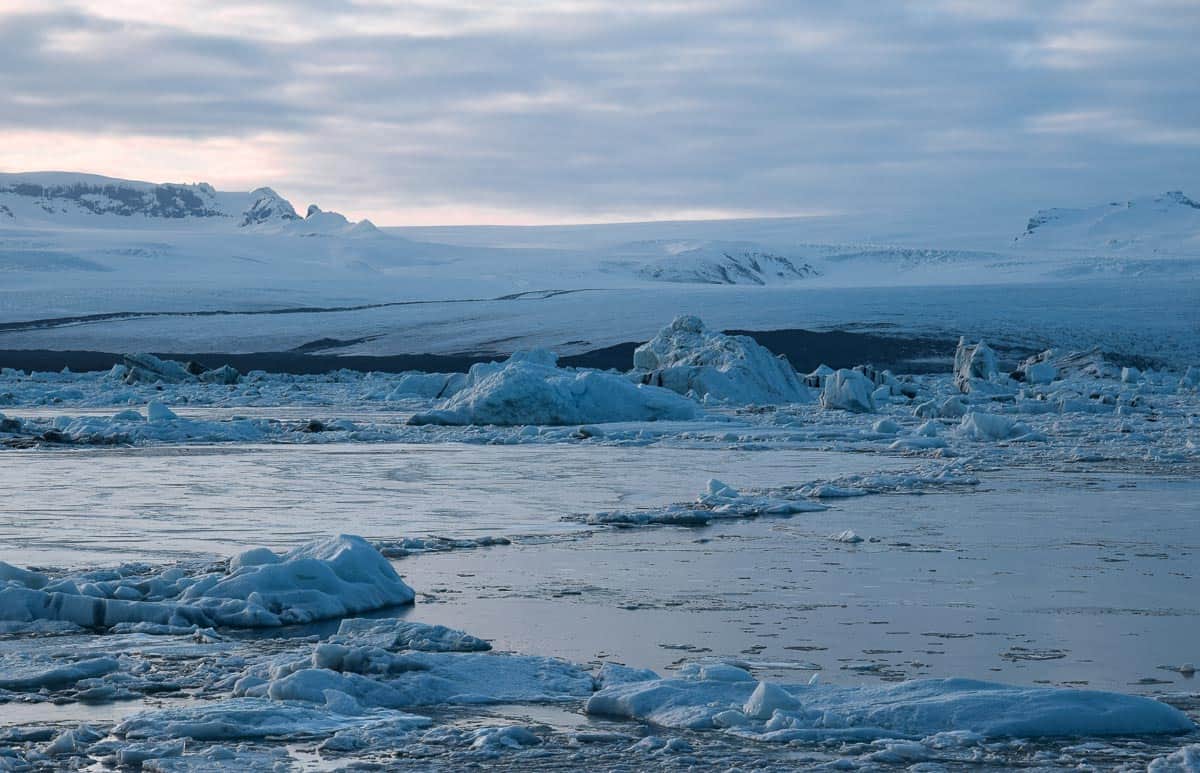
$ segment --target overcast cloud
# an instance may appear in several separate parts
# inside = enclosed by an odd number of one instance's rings
[[[205,0],[166,2],[9,0],[0,6],[0,170],[68,169],[160,181],[208,181],[220,187],[274,186],[301,207],[311,201],[383,223],[558,222],[839,212],[855,218],[879,212],[976,219],[981,227],[1018,227],[1038,207],[1088,204],[1180,187],[1200,195],[1200,1],[1138,0],[1083,2],[756,2],[752,0],[526,1],[265,0],[224,4]]]

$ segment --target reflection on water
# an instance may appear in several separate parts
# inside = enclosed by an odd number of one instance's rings
[[[347,444],[318,446],[202,446],[113,449],[4,451],[0,487],[6,493],[0,512],[0,557],[12,563],[63,566],[110,564],[125,560],[163,561],[199,553],[227,555],[248,546],[284,547],[329,534],[352,533],[369,538],[538,534],[584,528],[560,521],[566,515],[691,500],[716,476],[735,486],[778,486],[885,467],[903,468],[905,460],[811,451],[754,451],[566,445],[523,446]]]

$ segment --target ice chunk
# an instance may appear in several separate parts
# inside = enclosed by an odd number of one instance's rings
[[[961,393],[976,393],[987,396],[995,396],[1012,393],[1012,384],[1010,379],[1000,373],[996,354],[987,344],[981,341],[974,345],[968,345],[963,337],[959,339],[954,358],[954,383]]]
[[[1031,369],[1043,364],[1053,366],[1056,376],[1067,376],[1106,379],[1116,379],[1121,377],[1122,369],[1108,360],[1098,347],[1090,350],[1064,352],[1058,349],[1048,349],[1025,360],[1019,368],[1028,376]]]
[[[391,651],[411,650],[433,652],[474,652],[491,650],[491,646],[488,642],[464,632],[444,626],[396,619],[356,619],[342,620],[335,641],[367,644]]]
[[[521,701],[557,701],[589,695],[595,684],[592,676],[577,665],[552,658],[472,652],[390,652],[376,647],[327,643],[317,645],[308,659],[281,661],[266,672],[248,673],[240,682],[235,694],[325,705],[331,691],[348,696],[361,707],[402,708],[450,703],[475,704]]]
[[[693,678],[705,681],[751,683],[755,681],[753,676],[744,668],[738,665],[719,661],[706,663],[687,663],[679,670],[682,676]]]
[[[1169,754],[1155,758],[1147,765],[1147,773],[1200,773],[1200,744],[1189,744]]]
[[[29,691],[73,685],[82,680],[102,676],[119,670],[120,664],[116,659],[109,657],[91,657],[63,664],[56,662],[45,663],[37,660],[24,664],[5,662],[3,672],[0,672],[0,690]]]
[[[13,566],[0,560],[0,583],[12,582],[31,589],[39,589],[44,587],[49,581],[45,575],[39,573]]]
[[[596,371],[559,369],[554,354],[543,350],[516,353],[503,363],[480,364],[472,367],[465,386],[435,410],[413,416],[409,422],[413,424],[475,425],[565,425],[628,421],[685,420],[695,418],[698,411],[695,403],[663,388],[635,384],[622,376]]]
[[[1028,362],[1022,365],[1022,370],[1026,382],[1030,384],[1047,384],[1053,382],[1058,375],[1058,369],[1053,363],[1047,362]]]
[[[232,561],[228,573],[212,573],[187,579],[170,568],[157,577],[145,578],[138,585],[153,589],[156,600],[140,600],[120,591],[131,585],[73,582],[68,578],[38,590],[12,581],[0,586],[0,620],[23,622],[38,620],[64,621],[91,628],[110,627],[124,623],[169,626],[228,626],[269,627],[342,617],[413,602],[414,594],[383,556],[360,537],[342,535],[301,546],[279,557],[264,550],[247,551]]]
[[[416,595],[400,578],[387,560],[361,537],[341,535],[297,548],[282,556],[278,562],[239,567],[214,583],[198,583],[185,590],[179,600],[197,604],[222,625],[268,626],[303,623],[411,603]]]
[[[881,419],[872,424],[872,431],[879,434],[886,435],[895,435],[899,433],[900,429],[899,425],[894,421],[890,419]]]
[[[1149,698],[1106,692],[1044,687],[1024,688],[964,679],[927,679],[880,686],[785,685],[759,694],[764,706],[772,706],[771,720],[739,725],[735,731],[741,736],[773,741],[900,738],[918,738],[950,731],[969,731],[985,738],[1129,735],[1183,733],[1196,730],[1191,720],[1176,708]],[[588,714],[649,721],[665,727],[705,729],[720,727],[715,718],[733,706],[756,708],[753,698],[761,683],[698,678],[665,679],[604,687],[586,702]],[[782,693],[796,701],[791,707],[783,707],[788,702]]]
[[[123,355],[125,370],[122,376],[124,382],[128,384],[161,382],[165,384],[172,384],[192,381],[196,381],[196,376],[188,371],[184,363],[171,360],[164,360],[147,353]],[[109,374],[116,376],[118,372],[115,367]]]
[[[875,412],[874,384],[860,372],[847,369],[841,369],[826,378],[820,398],[821,408],[838,409],[861,413]]]
[[[122,767],[128,767],[132,768],[143,767],[151,760],[182,757],[186,744],[181,740],[156,744],[146,743],[134,743],[128,744],[118,749],[115,756],[117,764]]]
[[[43,749],[43,753],[50,757],[73,755],[81,755],[91,746],[104,737],[104,733],[86,725],[79,726],[62,731]]]
[[[649,669],[640,669],[614,663],[605,663],[601,668],[596,681],[603,686],[609,686],[634,682],[656,680],[660,678],[657,673]]]
[[[228,700],[140,712],[129,717],[112,729],[115,736],[131,739],[166,739],[187,738],[210,741],[223,741],[245,739],[302,737],[333,732],[361,723],[360,718],[342,715],[316,707],[282,703],[259,698],[235,698]]]
[[[958,428],[958,433],[964,438],[980,441],[1021,440],[1039,440],[1044,439],[1025,424],[1004,415],[979,412],[971,412],[964,416]]]
[[[834,369],[822,363],[813,371],[804,377],[804,381],[807,386],[819,389],[823,387],[826,378],[834,373]]]
[[[634,353],[634,370],[644,383],[664,387],[680,394],[694,394],[697,398],[739,404],[807,403],[813,401],[810,391],[786,359],[775,355],[747,336],[731,336],[708,330],[698,317],[681,315],[648,342],[638,347]]]
[[[478,728],[472,732],[472,740],[470,748],[477,751],[489,751],[499,749],[518,749],[523,747],[541,745],[542,739],[526,728],[518,726],[506,726],[504,727],[490,727]]]
[[[234,368],[227,364],[220,367],[202,372],[198,377],[201,382],[205,383],[223,385],[233,385],[239,383],[241,377],[239,372]]]
[[[852,530],[847,530],[830,535],[829,539],[836,542],[851,544],[856,544],[865,541],[864,538],[858,535]]]
[[[431,399],[446,399],[458,392],[467,384],[468,376],[463,373],[426,373],[415,372],[402,374],[396,379],[392,388],[384,400],[392,401],[405,398],[417,397]]]
[[[143,762],[141,768],[146,773],[209,773],[216,770],[236,770],[248,773],[284,771],[294,769],[294,761],[283,747],[266,747],[256,744],[240,744],[236,746],[213,745],[192,753],[186,752],[181,756],[170,756],[156,757]]]
[[[151,422],[166,422],[178,419],[178,416],[169,408],[165,404],[158,400],[152,400],[147,407],[147,420]]]
[[[744,493],[716,479],[710,479],[706,492],[691,503],[670,505],[649,509],[593,513],[587,519],[587,523],[626,526],[656,524],[661,525],[692,526],[706,525],[714,520],[758,517],[763,516],[788,516],[799,513],[826,510],[825,506],[794,496],[776,496]]]
[[[763,720],[770,719],[776,710],[793,711],[800,709],[802,705],[798,699],[776,684],[760,681],[754,691],[744,705],[742,712],[747,717]]]

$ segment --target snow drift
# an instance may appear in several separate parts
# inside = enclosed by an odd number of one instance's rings
[[[683,420],[694,419],[699,411],[694,403],[666,389],[634,383],[618,375],[596,371],[560,369],[554,354],[543,349],[516,353],[502,363],[477,364],[471,368],[464,386],[435,410],[415,415],[409,421],[413,424],[471,425],[561,425],[632,421]]]
[[[747,336],[731,336],[707,330],[700,318],[681,315],[648,342],[638,347],[634,353],[634,370],[643,383],[664,387],[680,394],[694,394],[697,398],[742,404],[808,403],[812,401],[811,393],[785,357],[775,355]]]

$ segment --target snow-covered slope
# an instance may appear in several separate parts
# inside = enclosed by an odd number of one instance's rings
[[[1136,254],[1143,257],[1162,255],[1200,256],[1200,204],[1180,191],[1172,191],[1160,195],[1104,204],[1083,209],[1054,208],[1040,211],[1030,219],[1024,232],[1016,240],[1022,247],[1071,251],[1098,251],[1103,253]]]
[[[818,276],[822,272],[809,262],[774,252],[759,243],[685,240],[652,240],[621,245],[611,251],[612,257],[606,264],[607,269],[617,272],[626,271],[639,278],[657,281],[714,284],[751,284],[762,285],[793,281]]]
[[[1052,210],[1036,216],[1026,236],[970,246],[936,232],[900,243],[872,240],[879,229],[864,221],[855,240],[821,241],[827,234],[807,218],[514,228],[385,229],[313,206],[298,209],[270,188],[228,193],[207,184],[157,184],[62,172],[0,174],[0,347],[173,351],[186,339],[208,351],[258,351],[283,349],[336,338],[343,353],[485,352],[507,354],[520,347],[552,346],[566,353],[646,337],[679,314],[703,314],[725,328],[775,329],[838,324],[870,325],[884,320],[905,330],[926,329],[939,311],[928,302],[947,293],[930,289],[902,308],[890,302],[882,312],[838,304],[833,319],[826,313],[833,290],[884,288],[893,301],[902,288],[986,288],[984,306],[971,306],[971,320],[1013,303],[996,297],[999,285],[1078,284],[1097,281],[1156,282],[1185,293],[1200,279],[1200,208],[1182,193],[1090,210]],[[975,329],[960,315],[947,337]],[[1057,313],[1040,307],[1026,328]]]

